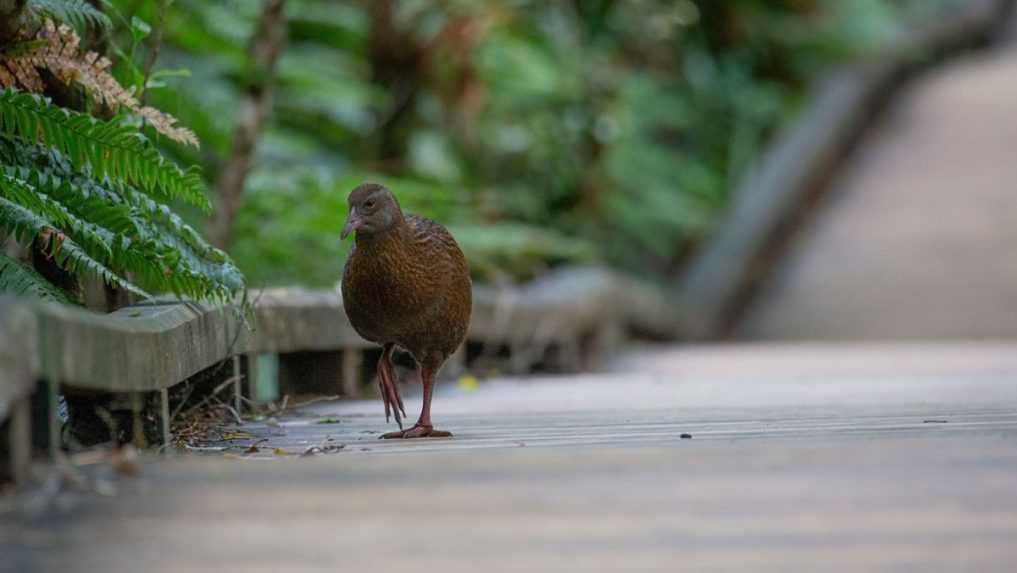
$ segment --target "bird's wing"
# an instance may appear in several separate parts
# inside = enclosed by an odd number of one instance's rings
[[[438,223],[427,218],[415,215],[406,215],[406,223],[412,229],[416,247],[427,253],[428,258],[439,257],[447,257],[457,264],[466,260],[458,244],[445,227]]]

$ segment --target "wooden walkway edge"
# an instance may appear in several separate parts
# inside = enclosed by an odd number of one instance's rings
[[[787,229],[795,224],[795,217],[819,194],[862,133],[870,126],[874,117],[905,79],[927,64],[986,42],[1007,19],[1015,4],[1014,0],[973,0],[918,26],[903,35],[884,52],[835,72],[818,85],[811,102],[796,122],[777,139],[756,169],[748,173],[721,225],[686,268],[679,280],[677,298],[682,306],[682,337],[695,340],[708,340],[725,336],[771,265]]]
[[[342,309],[341,295],[334,291],[310,291],[303,289],[277,289],[263,292],[254,309],[254,330],[247,328],[237,307],[188,302],[166,302],[128,307],[106,315],[67,306],[0,298],[0,423],[11,417],[7,434],[12,442],[12,477],[23,478],[28,453],[28,400],[38,381],[48,381],[53,413],[58,385],[90,390],[127,393],[160,392],[164,439],[169,440],[167,389],[233,356],[245,356],[249,374],[248,392],[256,398],[274,398],[279,386],[279,356],[289,353],[309,352],[333,381],[332,392],[356,396],[362,352],[371,346],[354,332]],[[660,289],[597,267],[561,269],[527,285],[498,289],[481,285],[476,287],[474,317],[468,341],[484,344],[505,345],[525,356],[528,350],[555,344],[567,349],[570,370],[580,370],[592,353],[610,353],[628,328],[665,337],[674,334],[676,318]],[[57,425],[54,413],[50,422],[51,448],[56,448]],[[242,390],[238,375],[234,391]],[[341,361],[330,360],[331,355],[341,355]]]

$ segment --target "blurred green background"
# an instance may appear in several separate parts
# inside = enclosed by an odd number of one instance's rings
[[[349,246],[338,239],[348,191],[365,179],[389,184],[407,209],[447,223],[466,251],[477,279],[523,281],[561,263],[598,261],[649,276],[666,276],[679,268],[687,252],[709,232],[739,182],[772,135],[801,108],[813,80],[839,62],[864,55],[891,41],[913,12],[940,6],[944,0],[676,0],[582,0],[543,2],[520,0],[367,0],[360,2],[289,0],[288,42],[276,69],[273,112],[257,146],[256,159],[232,233],[230,250],[252,287],[281,284],[334,285]],[[212,181],[229,154],[240,90],[252,80],[246,50],[262,6],[259,0],[176,0],[162,9],[162,45],[149,101],[195,130],[203,145],[200,151],[161,143],[183,163],[200,163]],[[160,20],[160,2],[113,1],[119,22]],[[130,26],[117,25],[118,34],[130,34]],[[127,37],[113,45],[132,45]]]

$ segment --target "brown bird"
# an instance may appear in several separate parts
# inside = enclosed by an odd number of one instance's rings
[[[351,233],[356,232],[355,245],[346,262],[342,282],[343,305],[351,324],[362,337],[384,347],[377,367],[380,391],[385,405],[386,422],[392,411],[401,431],[384,434],[383,438],[451,437],[451,433],[433,429],[430,408],[435,376],[445,361],[463,342],[469,325],[472,307],[472,291],[469,270],[465,257],[451,234],[440,224],[425,218],[403,213],[391,190],[379,184],[365,183],[354,189],[348,197],[349,214],[341,234],[343,240]],[[411,429],[403,430],[402,419],[406,414],[397,386],[392,357],[396,345],[408,351],[415,359],[423,386],[423,405],[419,419]]]

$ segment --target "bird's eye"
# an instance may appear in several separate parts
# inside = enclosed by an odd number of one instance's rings
[[[369,209],[373,208],[375,204],[375,200],[369,200],[364,203],[364,208]]]

